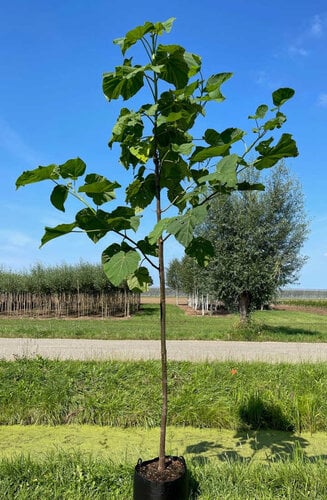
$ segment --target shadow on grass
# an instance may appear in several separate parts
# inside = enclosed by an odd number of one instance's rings
[[[278,335],[282,334],[288,336],[292,335],[295,336],[303,335],[304,336],[319,336],[321,335],[319,331],[312,331],[304,329],[295,328],[287,326],[276,326],[266,325],[265,323],[264,330],[265,328],[265,333],[275,335],[279,334]]]
[[[188,480],[189,490],[189,500],[195,500],[199,498],[200,494],[200,486],[199,482],[195,479],[191,472],[187,469]]]
[[[249,395],[248,399],[241,404],[239,408],[239,416],[241,421],[240,430],[261,430],[265,429],[294,432],[295,428],[294,424],[285,414],[280,406],[270,401],[265,400],[256,390],[255,392]]]
[[[321,455],[318,457],[307,457],[305,450],[309,443],[307,440],[291,432],[273,431],[252,431],[251,432],[239,431],[234,435],[235,443],[232,447],[226,447],[214,442],[204,441],[191,445],[186,448],[185,453],[190,453],[194,454],[190,462],[195,465],[204,465],[214,459],[224,462],[231,463],[235,462],[243,464],[249,464],[260,452],[260,459],[267,462],[274,462],[291,460],[296,457],[301,457],[302,460],[312,462],[320,460],[327,460],[327,455]]]
[[[260,458],[266,461],[283,461],[299,456],[302,460],[307,458],[304,450],[310,444],[307,440],[300,436],[294,434],[295,429],[294,425],[284,413],[279,406],[263,399],[259,394],[255,392],[239,407],[240,427],[234,437],[236,443],[228,448],[222,446],[218,443],[210,441],[204,441],[191,445],[186,448],[186,453],[193,453],[192,463],[203,464],[209,461],[213,457],[221,461],[231,462],[248,463],[259,453]]]
[[[139,317],[158,316],[158,307],[154,307],[150,305],[141,305],[140,310],[133,316]]]

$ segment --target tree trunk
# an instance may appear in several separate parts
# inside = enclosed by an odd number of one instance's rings
[[[159,267],[160,289],[160,319],[161,341],[161,362],[162,384],[162,408],[161,417],[160,440],[159,459],[158,470],[164,470],[165,466],[165,456],[167,417],[168,404],[167,373],[167,359],[166,336],[166,301],[165,284],[164,261],[164,248],[163,239],[160,237],[158,250],[159,256]]]
[[[243,291],[239,296],[239,308],[240,318],[241,322],[245,322],[248,320],[249,316],[250,308],[251,296],[250,292],[246,291]]]

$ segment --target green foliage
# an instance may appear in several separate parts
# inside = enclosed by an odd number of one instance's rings
[[[97,265],[84,262],[80,262],[78,265],[71,265],[65,264],[54,266],[46,266],[39,264],[34,265],[29,271],[21,272],[6,271],[5,269],[0,269],[0,292],[30,292],[42,294],[45,293],[70,292],[82,292],[89,293],[93,291],[108,291],[117,289],[111,285],[106,278],[101,265]]]
[[[181,288],[188,293],[198,292],[209,294],[212,300],[222,300],[230,310],[237,310],[243,293],[248,294],[250,301],[249,308],[254,309],[269,303],[281,287],[296,281],[298,273],[307,258],[299,254],[308,232],[308,222],[304,210],[303,193],[298,182],[281,163],[265,181],[266,185],[265,191],[251,191],[245,190],[241,193],[234,192],[228,197],[222,195],[213,202],[206,218],[196,233],[212,242],[214,249],[214,256],[204,273],[194,264],[190,266],[187,256],[182,260],[181,268],[186,266],[190,271],[181,275],[181,281],[185,275],[186,281]],[[260,179],[254,175],[245,178],[245,182],[251,185],[257,184]],[[189,273],[193,274],[194,285],[192,290]],[[186,250],[186,254],[192,254]]]
[[[267,132],[281,127],[286,118],[280,111],[280,107],[293,93],[288,89],[280,89],[273,94],[273,103],[276,107],[271,110],[273,118],[268,122],[259,124],[257,119],[253,139],[242,156],[231,152],[232,145],[242,140],[244,132],[233,129],[220,135],[223,145],[210,147],[194,146],[191,131],[199,115],[204,115],[206,104],[221,102],[224,98],[221,89],[222,84],[231,77],[231,73],[217,73],[204,80],[201,71],[201,58],[178,45],[164,45],[158,43],[158,36],[170,32],[174,19],[170,18],[165,22],[154,23],[148,22],[131,30],[115,42],[121,50],[123,59],[122,64],[103,76],[103,92],[109,101],[116,99],[130,100],[142,90],[145,83],[148,90],[145,101],[137,111],[126,108],[122,109],[115,125],[109,144],[110,148],[117,141],[120,146],[120,161],[127,170],[132,170],[132,177],[125,189],[126,201],[130,208],[129,216],[120,206],[115,214],[98,210],[99,199],[91,192],[87,176],[82,186],[76,188],[75,182],[83,170],[80,159],[69,160],[64,165],[39,168],[22,174],[16,181],[16,187],[46,179],[52,180],[56,185],[51,201],[55,208],[63,211],[68,192],[80,200],[86,207],[75,215],[75,221],[63,227],[54,228],[57,236],[76,230],[83,230],[95,243],[110,232],[121,237],[121,250],[108,257],[108,251],[104,252],[104,270],[113,284],[118,285],[124,280],[135,290],[144,291],[151,282],[150,275],[145,273],[143,265],[144,260],[158,272],[161,292],[161,321],[162,377],[166,372],[165,341],[166,343],[164,245],[167,238],[173,236],[188,249],[191,244],[191,254],[197,256],[196,247],[202,248],[202,243],[194,239],[194,227],[203,221],[209,202],[215,194],[239,189],[237,178],[238,171],[251,167],[263,168],[272,166],[282,158],[299,154],[296,145],[290,134],[283,134],[275,146],[274,138],[264,139]],[[158,263],[153,258],[153,250],[148,254],[145,246],[140,247],[134,235],[138,226],[137,217],[140,209],[145,209],[150,206],[155,199],[156,213],[152,225],[155,229],[156,240],[151,239],[152,227],[146,236],[151,245],[157,244]],[[163,379],[162,430],[161,434],[159,470],[164,469],[164,431],[167,409],[166,383]],[[133,64],[133,57],[126,58],[125,54],[137,42],[143,47],[145,59],[141,64]],[[100,201],[113,199],[116,183],[92,178],[92,184],[100,183],[105,186]],[[209,177],[201,177],[192,166],[205,160]],[[207,262],[211,252],[199,253],[199,263],[203,264]],[[252,163],[247,163],[246,156],[256,150],[259,155]],[[168,209],[176,214],[164,220],[164,215]],[[80,193],[90,197],[96,206],[92,206]],[[122,246],[127,242],[133,249],[126,252]],[[42,243],[49,239],[47,230]]]
[[[212,247],[208,241],[194,237],[194,228],[204,220],[210,202],[217,194],[246,189],[262,189],[258,184],[247,185],[238,179],[239,172],[253,167],[260,170],[275,165],[280,159],[298,154],[296,145],[290,134],[284,133],[279,138],[265,136],[285,124],[286,118],[280,108],[295,94],[291,88],[281,88],[272,93],[272,108],[265,104],[258,106],[255,114],[248,118],[256,122],[244,153],[241,157],[233,148],[244,141],[245,131],[232,127],[222,131],[208,129],[204,131],[202,141],[190,134],[198,116],[205,114],[205,107],[211,103],[218,103],[225,100],[220,87],[233,75],[227,72],[214,74],[204,79],[201,72],[201,58],[178,45],[158,44],[158,37],[170,32],[175,18],[171,18],[164,22],[148,22],[129,31],[125,36],[114,41],[122,51],[123,63],[103,76],[103,91],[108,101],[120,99],[128,101],[141,91],[148,90],[145,102],[138,110],[122,107],[109,141],[110,148],[117,142],[120,146],[120,160],[125,169],[132,169],[133,175],[126,187],[126,202],[130,207],[118,207],[110,211],[99,210],[98,206],[114,202],[119,183],[96,173],[86,174],[83,184],[81,179],[87,167],[80,158],[72,159],[60,165],[51,165],[24,172],[17,180],[16,187],[47,180],[55,184],[49,200],[56,209],[63,211],[69,194],[76,197],[85,207],[76,214],[74,221],[46,229],[41,244],[71,232],[82,231],[95,243],[112,231],[131,247],[127,253],[123,246],[112,255],[111,248],[105,250],[103,257],[105,273],[115,286],[126,280],[134,289],[145,290],[150,282],[150,277],[143,265],[144,261],[158,271],[163,271],[152,257],[160,254],[159,240],[173,236],[186,248],[186,252],[197,259],[200,265],[207,265],[212,254]],[[156,198],[157,212],[153,226],[144,240],[139,241],[132,235],[137,231],[140,220],[138,213],[150,206]],[[126,59],[126,53],[136,44],[142,45],[146,59],[134,65],[132,57]],[[175,208],[175,216],[162,218],[168,207]],[[151,247],[144,243],[148,237]]]

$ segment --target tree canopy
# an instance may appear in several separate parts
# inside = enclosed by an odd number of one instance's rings
[[[200,293],[209,293],[212,297],[223,301],[230,310],[241,309],[242,315],[247,315],[252,308],[257,308],[270,301],[279,288],[296,281],[298,274],[306,259],[301,255],[300,251],[308,232],[308,221],[305,213],[302,189],[296,178],[292,176],[284,164],[280,163],[271,173],[265,182],[266,187],[264,191],[251,191],[235,192],[228,196],[223,195],[216,198],[211,205],[205,220],[196,233],[207,237],[213,245],[215,253],[205,272],[185,257],[178,268],[186,267],[184,271],[180,271],[179,288],[189,292],[191,287],[196,287]],[[251,183],[259,181],[258,175],[251,173]]]

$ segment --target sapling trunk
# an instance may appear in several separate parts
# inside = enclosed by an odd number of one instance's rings
[[[166,300],[165,283],[164,260],[164,255],[163,251],[164,247],[164,243],[161,237],[159,244],[159,267],[160,289],[160,326],[161,348],[161,369],[162,391],[162,407],[161,418],[160,437],[159,460],[158,470],[163,470],[165,467],[165,456],[167,416],[168,397],[167,382],[167,359],[166,336]]]
[[[167,376],[167,359],[166,336],[166,299],[165,280],[164,257],[164,240],[162,235],[158,240],[158,266],[160,289],[160,330],[161,352],[161,372],[162,394],[162,406],[160,432],[159,457],[158,470],[161,471],[165,469],[165,458],[167,417],[168,403]],[[160,179],[161,167],[159,155],[157,150],[155,150],[154,160],[155,170],[156,196],[156,213],[157,223],[161,220],[162,209],[161,204],[161,196]],[[154,135],[156,138],[156,125],[154,131]]]

